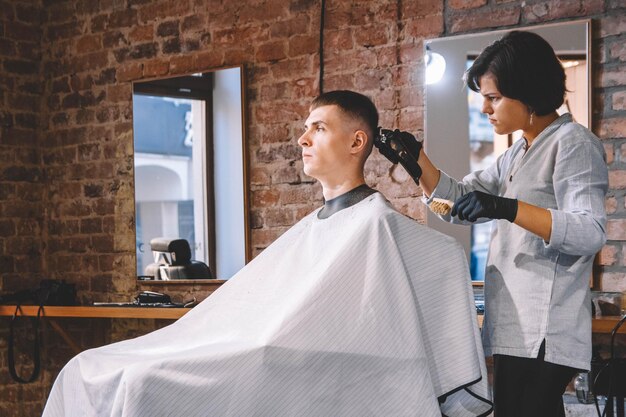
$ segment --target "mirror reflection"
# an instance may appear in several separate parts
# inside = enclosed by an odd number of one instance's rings
[[[481,112],[483,97],[464,86],[463,75],[483,49],[509,31],[489,31],[491,32],[434,39],[425,41],[426,86],[425,131],[425,147],[427,153],[434,163],[453,177],[461,178],[471,172],[483,169],[493,164],[498,156],[521,137],[521,131],[508,135],[495,135],[487,116]],[[590,20],[574,22],[519,28],[539,34],[551,44],[563,64],[567,79],[566,86],[568,91],[563,105],[558,111],[559,115],[569,111],[575,120],[586,127],[590,127],[590,57],[589,48]],[[443,222],[428,210],[427,225],[454,237],[463,244],[469,259],[472,280],[483,281],[491,228],[491,222],[464,227]],[[450,149],[457,150],[453,154]]]
[[[137,274],[142,279],[165,280],[211,278],[227,279],[242,267],[248,259],[247,208],[245,173],[246,162],[243,129],[242,68],[236,67],[178,77],[140,82],[133,84],[133,106]]]

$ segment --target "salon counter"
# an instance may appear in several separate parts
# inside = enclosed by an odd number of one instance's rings
[[[180,318],[191,309],[185,308],[164,308],[142,307],[113,307],[91,306],[45,306],[42,315],[45,317],[53,317],[58,318],[63,317],[86,318],[124,318],[147,319],[170,319],[174,320]],[[606,317],[594,318],[592,322],[592,331],[595,333],[610,333],[620,319],[620,316],[608,316]],[[18,315],[27,316],[37,316],[38,306],[21,306]],[[15,311],[15,306],[3,305],[0,308],[0,316],[12,316]],[[623,325],[619,332],[621,334],[626,334],[626,325]],[[480,327],[482,324],[483,316],[478,314],[478,321]]]

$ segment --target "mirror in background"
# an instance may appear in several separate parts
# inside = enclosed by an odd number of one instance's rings
[[[171,78],[133,83],[133,109],[137,274],[141,279],[165,280],[207,278],[229,279],[249,260],[249,247],[245,144],[244,131],[243,72],[241,66]],[[210,272],[198,273],[199,269],[190,267],[201,263],[208,265]]]
[[[520,131],[507,135],[495,135],[487,116],[481,112],[483,97],[465,86],[463,80],[464,73],[483,49],[511,30],[506,30],[434,39],[425,41],[426,73],[425,126],[425,145],[426,151],[435,164],[454,178],[460,179],[471,172],[484,169],[494,163],[497,157],[522,136]],[[588,128],[591,120],[590,32],[590,20],[510,29],[536,32],[550,43],[562,62],[567,78],[566,84],[567,92],[563,106],[558,110],[559,114],[570,112],[575,120]],[[491,222],[474,225],[470,227],[450,224],[442,221],[428,210],[426,223],[433,228],[454,237],[462,243],[468,256],[472,280],[484,281],[484,273],[491,232]]]

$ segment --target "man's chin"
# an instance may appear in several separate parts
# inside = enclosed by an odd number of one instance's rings
[[[317,175],[315,170],[310,168],[305,165],[303,168],[303,171],[305,175],[319,181],[318,175]]]

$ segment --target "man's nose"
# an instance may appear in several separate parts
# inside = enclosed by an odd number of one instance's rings
[[[299,138],[297,142],[299,146],[303,147],[308,146],[309,146],[309,142],[307,132],[304,132]]]

